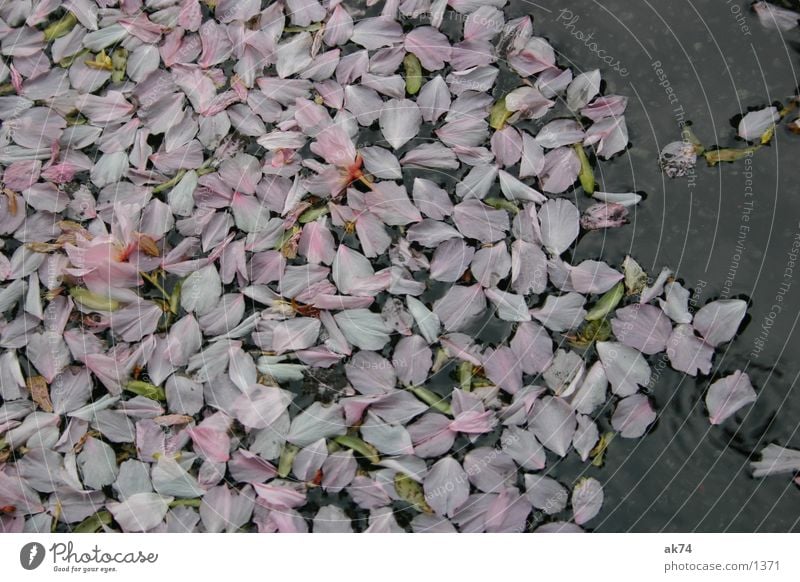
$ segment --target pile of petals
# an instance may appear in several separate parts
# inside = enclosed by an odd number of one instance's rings
[[[709,375],[715,348],[733,339],[748,307],[742,300],[715,301],[691,314],[688,291],[666,269],[651,282],[631,257],[618,270],[596,259],[570,265],[569,252],[583,232],[623,225],[639,194],[596,192],[591,160],[610,158],[628,147],[624,96],[600,95],[601,74],[560,68],[551,45],[534,33],[530,16],[505,21],[502,0],[428,0],[378,3],[365,9],[357,2],[198,0],[71,0],[64,2],[10,0],[1,5],[0,164],[2,168],[0,282],[0,528],[4,531],[572,531],[591,521],[602,508],[602,485],[591,476],[565,487],[548,471],[568,453],[598,462],[612,435],[640,438],[657,417],[642,388],[651,382],[650,358],[662,351],[678,372]],[[711,423],[720,423],[756,397],[746,374],[716,379],[706,397]]]

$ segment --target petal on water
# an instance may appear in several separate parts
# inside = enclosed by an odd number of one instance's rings
[[[407,296],[407,306],[415,321],[420,332],[429,343],[435,342],[439,335],[441,324],[438,316],[429,309],[419,300],[411,296]]]
[[[693,325],[703,338],[705,342],[714,347],[731,340],[735,335],[747,311],[747,302],[737,299],[717,300],[706,305],[695,314]]]
[[[797,27],[800,16],[797,12],[783,8],[774,4],[763,1],[753,3],[752,8],[756,13],[762,26],[783,31],[787,31]]]
[[[548,199],[535,189],[525,184],[504,170],[499,170],[499,178],[501,191],[506,198],[513,201],[531,201],[541,204]]]
[[[433,353],[427,342],[421,336],[413,335],[401,339],[397,344],[394,352],[392,362],[397,373],[398,379],[406,385],[415,386],[423,385],[428,377],[429,372],[433,363]]]
[[[621,436],[627,438],[637,438],[642,436],[647,429],[656,419],[656,414],[648,398],[641,394],[634,394],[623,399],[619,402],[612,417],[612,425],[615,430],[619,431]]]
[[[598,406],[606,401],[606,395],[608,382],[602,362],[597,361],[590,367],[577,391],[573,394],[570,400],[570,404],[577,411],[584,414],[591,414]]]
[[[440,320],[446,331],[458,331],[465,328],[484,313],[486,305],[485,295],[480,285],[475,285],[468,287],[454,284],[445,295],[434,303],[433,312]]]
[[[748,141],[758,141],[766,131],[773,127],[780,118],[779,112],[776,107],[767,107],[767,108],[747,113],[740,121],[738,127],[738,136]],[[795,26],[797,23],[797,19],[798,15],[795,12]]]
[[[601,294],[610,289],[618,282],[623,279],[623,274],[608,266],[605,262],[591,260],[587,260],[574,267],[570,271],[570,280],[574,290],[580,293]]]
[[[599,439],[599,431],[595,422],[590,417],[582,415],[577,416],[578,427],[573,438],[573,446],[580,456],[581,460],[585,462],[596,445]]]
[[[659,304],[666,315],[676,323],[681,324],[687,324],[692,322],[692,315],[688,309],[688,305],[690,294],[689,290],[685,289],[679,282],[675,281],[665,284],[665,299],[659,299]]]
[[[538,441],[532,431],[522,429],[521,427],[511,426],[504,431],[501,440],[503,451],[507,453],[518,465],[525,469],[534,471],[544,469],[546,464],[546,455],[544,447]]]
[[[403,35],[402,26],[394,20],[377,17],[360,19],[355,26],[350,39],[354,42],[369,50],[374,50],[386,46],[390,46],[403,41]]]
[[[424,480],[423,487],[426,502],[439,515],[450,517],[463,505],[469,496],[469,482],[467,474],[459,463],[453,457],[448,456],[439,460],[432,466]]]
[[[110,502],[105,505],[116,521],[125,532],[143,532],[154,528],[161,523],[165,516],[169,507],[174,498],[153,493],[137,493],[120,502]]]
[[[563,510],[566,506],[569,496],[567,489],[554,479],[543,475],[539,475],[525,474],[525,480],[526,496],[534,507],[541,510],[550,515],[558,513]]]
[[[768,444],[761,452],[761,460],[751,462],[751,467],[754,477],[761,477],[776,474],[792,473],[800,471],[800,451],[784,447],[774,444]]]
[[[646,360],[638,350],[616,342],[597,342],[596,347],[607,377],[612,386],[613,393],[623,397],[636,393],[639,387],[648,385],[651,377],[651,370]]]
[[[659,308],[652,305],[632,305],[616,310],[615,316],[611,321],[612,328],[617,339],[625,345],[635,348],[645,354],[651,355],[664,351],[672,330],[670,321]]]
[[[505,453],[489,447],[478,447],[467,453],[464,458],[464,468],[471,483],[479,490],[488,493],[493,493],[513,484],[516,474],[516,466],[513,460]]]
[[[548,449],[562,457],[566,455],[571,445],[576,426],[576,418],[573,410],[562,398],[546,396],[534,404],[529,426],[541,443]]]
[[[402,426],[389,424],[380,419],[371,412],[367,412],[367,419],[361,427],[360,431],[363,437],[364,441],[372,445],[380,452],[387,455],[393,455],[413,454],[414,451],[410,435],[406,429]]]
[[[753,388],[748,375],[738,370],[736,372],[711,384],[706,397],[706,405],[709,411],[709,420],[711,424],[720,424],[737,412],[741,408],[756,401],[757,395]]]
[[[574,149],[570,147],[560,147],[551,151],[544,156],[544,163],[542,169],[538,174],[542,190],[547,193],[556,194],[562,193],[575,183],[581,170],[581,163]]]
[[[447,37],[435,28],[428,26],[424,26],[415,28],[406,35],[404,45],[405,49],[417,56],[425,69],[429,71],[436,71],[444,68],[446,62],[450,60],[451,52],[451,47]]]
[[[418,134],[422,120],[422,115],[419,108],[415,102],[407,99],[391,99],[384,104],[380,116],[380,127],[385,139],[395,150],[400,148],[412,139]]]
[[[450,238],[439,245],[434,252],[430,267],[430,276],[433,280],[445,282],[454,282],[461,278],[465,271],[471,263],[475,254],[475,248],[460,238]]]
[[[446,83],[439,74],[422,86],[416,101],[421,113],[423,120],[429,123],[434,123],[449,110],[451,103],[450,93]]]
[[[293,419],[287,435],[286,440],[298,446],[304,447],[309,445],[321,438],[329,438],[344,434],[346,429],[342,405],[324,405],[319,402],[314,402]]]
[[[543,306],[530,311],[531,315],[549,329],[560,332],[576,328],[581,324],[587,312],[583,307],[586,300],[585,296],[572,292],[560,296],[548,295]]]
[[[667,342],[666,352],[672,366],[676,370],[694,376],[699,373],[707,374],[711,371],[714,349],[695,335],[694,330],[690,324],[680,324],[674,328]]]
[[[470,199],[455,205],[453,212],[453,220],[457,228],[464,236],[476,239],[484,243],[489,243],[498,241],[505,237],[505,233],[509,230],[510,226],[507,212],[500,210],[496,210],[478,200]]]
[[[515,356],[519,360],[522,370],[527,374],[535,375],[544,371],[550,364],[553,354],[553,342],[548,333],[539,325],[535,322],[527,322],[519,325],[515,334],[509,344]]]
[[[389,340],[390,330],[380,315],[365,309],[351,309],[334,314],[334,319],[344,335],[350,343],[364,350],[380,350]]]
[[[542,242],[547,250],[554,255],[560,255],[570,247],[579,234],[579,211],[572,203],[564,199],[557,199],[546,202],[539,210],[539,214]]]
[[[391,362],[376,352],[368,351],[358,351],[344,367],[346,377],[355,389],[362,394],[386,393],[392,391],[395,387],[397,379],[394,368]]]
[[[602,485],[595,478],[590,477],[581,479],[575,487],[572,494],[572,504],[575,523],[582,525],[596,516],[599,512],[602,506],[604,498]]]
[[[570,110],[577,111],[584,107],[599,93],[601,81],[601,75],[599,70],[595,69],[576,76],[567,89],[567,105]]]

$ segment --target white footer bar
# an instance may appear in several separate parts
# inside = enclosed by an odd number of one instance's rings
[[[471,535],[399,534],[395,535],[321,534],[118,534],[48,535],[4,534],[0,539],[0,580],[18,581],[59,580],[159,581],[238,582],[279,580],[283,582],[352,582],[358,578],[428,582],[442,576],[442,580],[462,582],[524,582],[528,580],[580,580],[579,576],[601,581],[718,580],[728,582],[759,580],[800,580],[800,536],[788,534],[627,534],[479,534]]]

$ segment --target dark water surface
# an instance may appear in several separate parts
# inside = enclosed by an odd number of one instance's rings
[[[712,168],[700,162],[694,177],[671,180],[663,179],[655,161],[662,146],[680,138],[679,122],[689,121],[704,145],[743,146],[735,137],[736,116],[777,101],[786,104],[798,86],[798,30],[782,34],[762,27],[746,2],[719,0],[583,0],[572,2],[541,0],[537,3],[512,1],[510,15],[534,14],[536,34],[548,37],[562,60],[577,72],[600,68],[609,92],[629,96],[627,119],[632,146],[624,156],[602,163],[597,171],[603,190],[618,192],[636,190],[647,194],[630,225],[604,233],[591,232],[579,242],[574,260],[601,256],[616,265],[630,252],[651,274],[668,265],[695,292],[696,308],[717,297],[737,297],[751,300],[744,331],[715,358],[714,374],[726,375],[739,368],[749,372],[759,400],[716,428],[709,424],[703,398],[711,379],[684,377],[657,360],[650,362],[658,379],[651,388],[660,416],[651,433],[639,440],[614,439],[602,469],[564,462],[552,472],[568,482],[582,473],[596,476],[604,484],[606,500],[602,513],[593,523],[595,531],[800,531],[800,490],[787,475],[753,480],[748,463],[768,442],[800,448],[800,396],[796,387],[800,366],[797,324],[800,305],[800,270],[791,271],[789,251],[800,232],[800,193],[796,182],[800,163],[800,138],[781,126],[772,144],[756,152],[751,159]]]

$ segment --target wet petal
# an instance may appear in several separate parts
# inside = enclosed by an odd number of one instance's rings
[[[578,178],[581,167],[581,163],[577,155],[573,149],[569,147],[560,147],[547,153],[544,157],[544,163],[542,169],[538,174],[542,190],[547,193],[558,194],[567,190]]]
[[[578,327],[581,323],[586,315],[586,311],[583,307],[586,301],[585,297],[577,293],[569,293],[560,296],[548,295],[543,306],[530,311],[531,315],[549,329],[556,331],[564,331]]]
[[[380,350],[389,340],[389,329],[379,314],[373,313],[366,309],[352,309],[334,314],[334,319],[349,342],[362,349],[369,350]]]
[[[743,139],[750,141],[755,141],[760,140],[762,135],[773,126],[781,118],[776,107],[769,107],[764,109],[747,113],[740,121],[738,127],[738,135]],[[795,14],[795,26],[797,23],[798,14]]]
[[[738,370],[731,375],[716,381],[709,388],[706,398],[706,405],[709,411],[709,421],[713,424],[720,424],[741,408],[756,401],[757,395],[752,386],[748,375]]]
[[[602,506],[604,497],[602,485],[596,479],[589,477],[580,480],[573,490],[572,497],[572,502],[574,518],[575,523],[582,525],[596,516],[599,512]]]
[[[554,479],[546,476],[526,474],[525,479],[526,496],[534,507],[541,510],[550,515],[558,513],[565,508],[569,495],[567,489]]]
[[[127,532],[143,532],[154,528],[161,523],[165,516],[169,507],[169,503],[173,501],[173,497],[164,496],[154,493],[137,493],[120,502],[109,502],[106,507],[123,530]]]
[[[453,219],[458,229],[464,236],[477,239],[484,243],[496,242],[502,239],[510,227],[508,215],[505,211],[494,209],[478,200],[470,199],[455,205],[453,212]]]
[[[732,300],[717,300],[706,305],[695,314],[693,325],[703,338],[705,342],[714,347],[731,340],[735,335],[746,313],[747,303],[742,300],[734,299]]]
[[[415,102],[407,99],[400,100],[396,99],[391,99],[384,104],[380,115],[380,126],[384,137],[394,149],[399,149],[418,134],[422,120],[422,115],[419,108]]]
[[[449,456],[441,459],[432,466],[424,480],[423,486],[425,494],[425,499],[429,506],[440,515],[451,517],[469,496],[469,482],[467,474],[459,463]]]
[[[676,370],[694,376],[699,373],[708,374],[711,369],[714,349],[696,336],[691,325],[681,324],[674,328],[667,342],[666,352],[672,366]]]
[[[560,255],[570,247],[579,234],[579,211],[570,201],[564,199],[548,200],[539,210],[539,216],[542,241],[547,250],[555,255]]]
[[[774,444],[768,444],[761,452],[761,459],[758,461],[751,462],[751,467],[754,477],[761,477],[775,474],[792,473],[800,471],[800,451],[784,447]]]
[[[451,50],[450,44],[446,36],[433,27],[425,26],[415,28],[406,35],[404,45],[406,50],[418,57],[423,67],[429,71],[436,71],[442,69],[446,62],[450,60]]]
[[[656,419],[656,414],[653,410],[649,399],[645,396],[641,394],[636,394],[622,399],[618,404],[612,417],[612,425],[615,430],[619,431],[621,436],[627,438],[637,438],[642,436],[647,429]]]
[[[638,350],[616,342],[597,342],[596,347],[607,377],[612,386],[612,391],[619,396],[628,396],[637,392],[639,386],[645,387],[650,383],[651,372],[648,363]]]
[[[486,300],[481,285],[474,285],[469,287],[453,285],[443,297],[434,303],[433,311],[440,320],[446,331],[458,331],[466,327],[480,316],[485,311]]]
[[[625,345],[635,348],[645,354],[654,354],[664,351],[669,337],[672,331],[672,327],[669,320],[660,309],[652,305],[632,305],[615,311],[615,318],[610,321],[616,338]]]
[[[576,420],[574,411],[562,398],[546,396],[535,403],[529,424],[532,430],[543,446],[562,457],[566,455],[571,445],[576,426]]]

